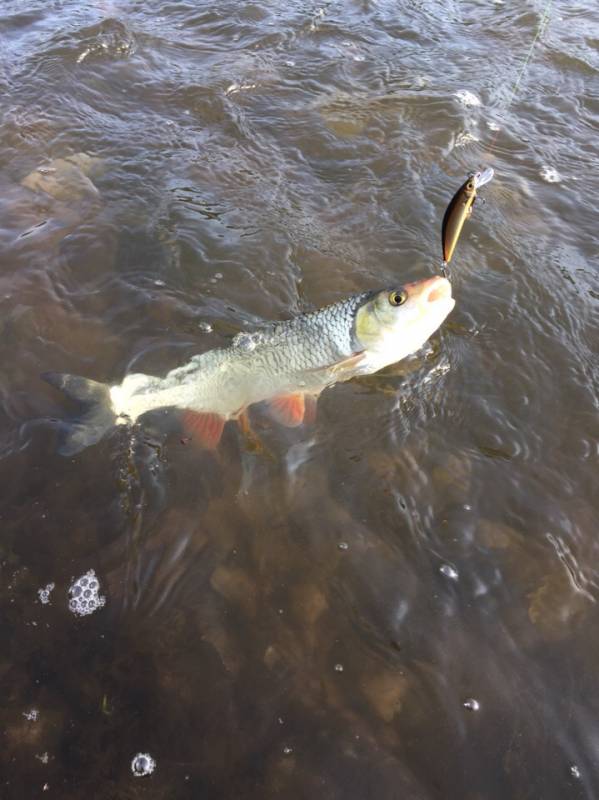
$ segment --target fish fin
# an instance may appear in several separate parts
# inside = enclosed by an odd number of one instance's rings
[[[186,432],[201,444],[204,448],[212,450],[216,449],[220,441],[223,431],[224,425],[226,420],[218,414],[210,412],[205,413],[186,410],[183,415],[183,424]]]
[[[116,416],[112,403],[109,387],[105,384],[81,377],[62,373],[46,372],[41,377],[52,386],[64,392],[67,397],[76,402],[82,407],[83,413],[69,424],[60,442],[58,450],[61,455],[68,456],[75,455],[87,447],[98,442],[116,423]]]
[[[237,414],[236,420],[242,433],[242,434],[246,435],[252,433],[252,428],[248,413],[247,408],[245,408]]]
[[[268,402],[269,411],[274,420],[283,425],[290,427],[296,427],[303,422],[305,413],[305,397],[303,393],[295,393],[276,396]]]
[[[312,425],[316,422],[317,412],[317,396],[309,394],[306,394],[304,399],[305,405],[305,411],[303,420],[304,424]]]
[[[326,368],[335,373],[342,372],[355,368],[366,358],[366,351],[359,351],[346,358],[343,359],[330,365]]]
[[[237,422],[247,451],[251,453],[263,455],[268,453],[260,439],[253,429],[249,417],[247,410],[244,409],[237,417]]]

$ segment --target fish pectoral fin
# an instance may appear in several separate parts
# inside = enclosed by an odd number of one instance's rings
[[[303,422],[305,414],[305,397],[303,393],[295,393],[276,396],[268,402],[269,413],[275,421],[288,427],[297,427]]]
[[[206,449],[213,450],[217,448],[221,438],[224,426],[226,420],[218,414],[198,412],[190,410],[186,410],[183,415],[183,425],[186,431],[193,439],[197,441]]]
[[[366,351],[359,351],[346,358],[340,360],[327,366],[326,369],[334,373],[341,373],[358,367],[362,361],[366,358]]]

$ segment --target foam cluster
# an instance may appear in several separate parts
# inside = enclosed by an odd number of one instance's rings
[[[91,569],[88,572],[76,579],[69,589],[70,600],[69,601],[69,609],[77,616],[83,616],[91,614],[98,609],[104,606],[106,601],[105,597],[99,594],[100,586],[99,581],[95,574],[95,570]]]
[[[54,582],[47,584],[45,588],[38,589],[38,596],[41,604],[50,604],[50,595],[55,587]]]

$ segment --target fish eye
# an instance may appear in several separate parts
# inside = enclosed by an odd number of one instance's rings
[[[389,300],[390,304],[394,306],[399,306],[406,302],[408,296],[406,290],[401,291],[392,291],[389,296]]]

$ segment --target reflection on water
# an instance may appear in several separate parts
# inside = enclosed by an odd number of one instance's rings
[[[7,0],[2,6],[0,254],[2,535],[1,796],[236,798],[592,798],[598,796],[595,636],[599,590],[596,535],[598,287],[595,209],[598,126],[596,7],[556,2],[511,106],[505,105],[545,8],[446,3],[202,4],[97,0],[91,4]],[[491,164],[498,174],[466,228],[453,262],[455,312],[421,354],[383,373],[335,387],[322,395],[314,428],[283,429],[258,416],[255,443],[228,426],[217,454],[200,451],[160,415],[131,434],[121,429],[73,459],[57,456],[56,443],[70,409],[38,376],[51,369],[116,382],[132,370],[159,374],[267,319],[280,319],[357,291],[424,276],[437,267],[440,222],[446,203],[470,169]]]

